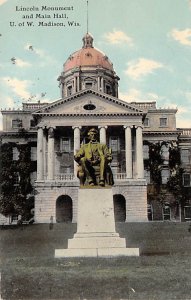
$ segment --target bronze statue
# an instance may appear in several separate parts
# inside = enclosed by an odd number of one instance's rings
[[[97,138],[98,132],[95,128],[91,128],[88,133],[89,143],[82,145],[80,149],[74,157],[75,161],[79,164],[78,172],[77,176],[78,176],[80,180],[80,185],[84,185],[86,181],[88,185],[93,186],[98,184],[97,177],[99,177],[99,185],[103,187],[106,183],[109,185],[113,185],[113,178],[111,169],[109,164],[112,160],[112,156],[111,151],[105,144],[100,144]]]

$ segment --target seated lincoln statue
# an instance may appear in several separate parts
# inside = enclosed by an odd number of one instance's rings
[[[105,186],[106,182],[109,185],[113,185],[113,178],[111,169],[109,164],[112,160],[111,150],[104,144],[99,143],[97,138],[98,136],[98,132],[95,128],[91,128],[88,133],[89,143],[82,145],[81,147],[74,157],[75,161],[79,164],[77,175],[79,177],[81,185],[87,184],[93,186],[98,184],[101,186]],[[99,180],[96,179],[99,178]]]

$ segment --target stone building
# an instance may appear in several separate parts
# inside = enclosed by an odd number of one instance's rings
[[[35,222],[40,223],[59,222],[77,222],[77,214],[79,181],[76,175],[77,166],[73,159],[75,152],[79,149],[81,144],[87,142],[87,129],[94,127],[98,129],[100,142],[105,143],[112,149],[113,160],[111,166],[115,182],[112,188],[116,221],[130,222],[135,221],[141,222],[149,220],[179,220],[184,219],[189,220],[191,216],[190,209],[191,201],[190,190],[187,194],[187,199],[183,207],[178,203],[179,212],[172,213],[173,209],[171,202],[175,202],[175,196],[168,191],[163,196],[163,203],[158,199],[156,193],[152,190],[153,182],[151,176],[151,171],[145,162],[149,159],[150,147],[156,144],[161,146],[161,152],[162,162],[160,166],[161,186],[165,186],[173,172],[169,167],[169,148],[176,144],[181,154],[184,171],[182,178],[183,184],[189,191],[191,171],[190,163],[191,157],[191,129],[176,129],[176,109],[158,109],[155,102],[133,102],[129,103],[118,98],[118,84],[119,78],[115,72],[112,63],[106,55],[94,47],[92,37],[88,32],[83,39],[83,47],[69,56],[64,65],[63,71],[58,79],[60,84],[61,98],[51,103],[23,103],[22,110],[1,110],[3,117],[3,130],[1,134],[1,143],[13,142],[17,144],[27,143],[31,144],[31,160],[37,160],[37,170],[31,173],[31,181],[35,191]],[[13,160],[19,160],[18,147],[13,147]],[[2,217],[2,223],[7,221]]]

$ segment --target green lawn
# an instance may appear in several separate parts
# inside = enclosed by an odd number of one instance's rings
[[[95,259],[91,258],[67,259],[54,259],[54,249],[67,247],[67,241],[68,237],[72,237],[76,229],[76,224],[59,224],[50,229],[48,225],[36,225],[17,228],[0,230],[1,270],[2,283],[1,284],[2,299],[40,299],[44,300],[53,299],[100,299],[119,299],[152,300],[177,300],[191,299],[191,235],[189,223],[180,224],[176,223],[134,223],[129,224],[117,224],[117,228],[121,236],[128,237],[128,246],[140,246],[142,253],[141,257],[133,257],[109,259]]]

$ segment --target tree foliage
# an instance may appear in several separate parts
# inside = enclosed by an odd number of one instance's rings
[[[0,203],[0,213],[6,216],[9,216],[14,214],[21,215],[24,220],[30,218],[30,212],[34,205],[34,198],[31,194],[33,190],[30,179],[30,173],[35,171],[36,166],[32,163],[30,157],[30,144],[18,144],[9,142],[1,145],[1,157],[0,186],[1,190]],[[17,161],[13,160],[13,147],[17,147],[19,154],[19,158]],[[15,181],[16,177],[18,177],[18,182]]]
[[[149,159],[146,160],[145,165],[146,170],[150,171],[151,182],[160,186],[162,182],[161,171],[164,160],[162,156],[162,147],[165,143],[164,142],[162,143],[159,142],[155,143],[145,142],[145,144],[149,146]]]
[[[163,204],[166,200],[166,194],[171,193],[174,197],[175,201],[171,204],[179,203],[184,204],[186,197],[186,193],[185,189],[183,185],[183,181],[182,179],[184,171],[182,167],[181,168],[181,163],[180,150],[178,142],[170,142],[162,141],[164,142],[151,143],[147,141],[144,143],[149,146],[149,159],[146,160],[145,165],[146,170],[150,171],[151,185],[148,189],[149,194],[149,198],[157,200]],[[166,184],[162,184],[162,179],[161,172],[164,166],[163,147],[164,146],[168,147],[169,151],[169,158],[168,162],[169,174],[170,175]]]
[[[181,166],[181,161],[180,150],[178,146],[178,142],[177,144],[173,143],[171,143],[169,150],[169,166],[171,173],[171,175],[167,183],[167,187],[168,191],[172,193],[174,196],[176,200],[176,202],[183,205],[185,203],[186,199],[186,190],[184,187],[183,182],[183,178],[184,170]]]

